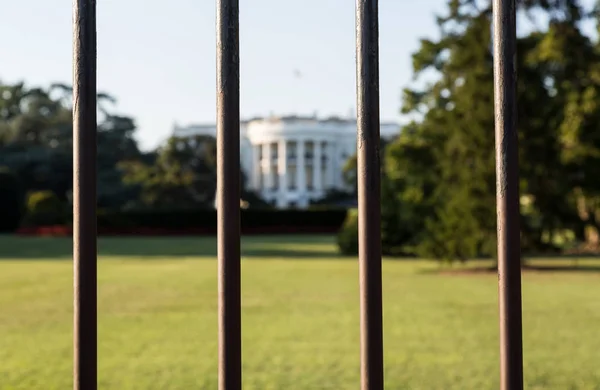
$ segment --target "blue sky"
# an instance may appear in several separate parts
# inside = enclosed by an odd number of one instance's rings
[[[174,123],[215,122],[215,5],[213,0],[100,0],[98,4],[98,88],[118,98],[117,111],[134,116],[139,127],[137,136],[143,148],[153,147],[168,136]],[[348,115],[355,107],[354,0],[240,0],[241,118],[273,114],[291,114]],[[0,80],[7,82],[23,80],[32,85],[47,85],[52,82],[72,82],[71,0],[40,0],[14,1],[4,0],[1,5],[0,42]],[[412,80],[411,53],[418,48],[419,38],[437,36],[434,14],[445,12],[445,0],[380,0],[380,56],[381,112],[383,120],[402,121],[399,113],[401,89]],[[297,69],[302,77],[294,77]]]
[[[215,118],[215,5],[213,0],[98,0],[98,88],[118,98],[117,111],[136,117],[138,128],[137,137],[144,148],[152,147],[167,137],[174,123],[213,122]],[[355,106],[354,0],[240,0],[241,112],[243,118],[271,114],[328,114],[347,115]],[[7,82],[23,80],[32,85],[46,85],[52,82],[72,82],[71,0],[44,0],[10,1],[2,1],[2,13],[0,51],[0,80]],[[410,54],[417,48],[419,37],[435,35],[434,12],[443,12],[445,0],[380,0],[380,51],[381,109],[382,119],[400,121],[399,111],[401,88],[410,82],[412,75]],[[301,78],[295,77],[295,69],[301,73]]]

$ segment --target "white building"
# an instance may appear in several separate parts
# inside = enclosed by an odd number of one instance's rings
[[[348,158],[356,153],[357,126],[354,119],[304,117],[292,116],[254,119],[242,122],[240,126],[240,138],[241,168],[248,179],[248,186],[268,201],[280,208],[293,207],[303,208],[308,206],[311,200],[318,200],[331,190],[350,190],[344,181],[342,169]],[[216,136],[216,125],[193,125],[182,127],[175,125],[173,131],[174,136],[182,137],[196,135],[205,135]],[[380,131],[381,137],[387,139],[395,137],[399,131],[399,126],[394,123],[382,123]]]

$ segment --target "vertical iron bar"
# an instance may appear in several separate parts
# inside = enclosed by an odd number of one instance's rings
[[[494,39],[494,71],[496,162],[498,251],[500,338],[501,390],[523,390],[521,280],[519,186],[518,145],[516,102],[516,19],[515,0],[494,0],[493,7]]]
[[[96,0],[74,0],[73,5],[73,178],[73,248],[74,270],[74,390],[95,390],[97,386],[97,267],[96,218],[96,146],[97,136],[96,98]]]
[[[218,292],[219,330],[219,390],[240,390],[242,373],[241,350],[241,281],[240,258],[240,133],[239,70],[239,0],[217,0],[217,16],[216,20],[217,34],[217,196],[218,218]]]
[[[359,244],[361,352],[361,390],[383,390],[383,341],[382,318],[382,291],[380,183],[380,127],[379,92],[378,0],[356,0],[356,54],[357,76],[357,163],[359,223]]]

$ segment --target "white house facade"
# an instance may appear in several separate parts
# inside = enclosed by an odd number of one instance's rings
[[[240,150],[241,168],[248,179],[247,186],[259,194],[262,198],[280,208],[296,207],[305,208],[313,201],[323,197],[331,190],[345,191],[350,189],[343,179],[343,167],[348,159],[356,153],[357,128],[355,119],[332,118],[320,119],[313,117],[289,116],[253,119],[240,123]],[[197,135],[216,136],[216,125],[193,125],[182,127],[176,125],[173,130],[173,136],[183,137]],[[395,137],[399,131],[399,126],[394,123],[382,123],[380,131],[381,138],[388,139]]]

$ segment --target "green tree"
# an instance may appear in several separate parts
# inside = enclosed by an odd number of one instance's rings
[[[422,40],[420,49],[412,57],[416,77],[428,71],[433,80],[421,88],[407,88],[404,93],[403,112],[417,118],[404,128],[399,138],[388,148],[386,163],[392,185],[404,212],[419,214],[425,223],[415,223],[416,251],[423,256],[451,260],[494,255],[496,238],[494,144],[493,55],[491,48],[491,2],[450,0],[447,5],[447,15],[438,19],[441,35],[438,40]],[[518,99],[522,194],[530,200],[529,213],[523,217],[523,242],[530,250],[539,250],[548,245],[548,237],[581,221],[574,203],[574,191],[585,194],[587,200],[596,194],[591,187],[577,186],[573,180],[595,165],[590,159],[569,166],[565,154],[572,153],[575,147],[566,147],[564,141],[567,128],[570,134],[586,134],[586,143],[579,139],[574,143],[593,154],[598,149],[590,146],[589,137],[596,132],[582,126],[599,111],[592,109],[597,102],[592,69],[596,64],[594,43],[580,31],[579,24],[587,15],[577,0],[555,1],[523,1],[519,3],[521,12],[528,13],[535,9],[551,19],[549,26],[520,36],[517,47]],[[582,104],[585,95],[589,98]]]
[[[212,207],[216,188],[216,143],[214,137],[197,136],[184,138],[176,137],[170,138],[167,143],[156,151],[156,157],[150,164],[139,161],[134,161],[123,164],[122,167],[126,173],[124,179],[127,184],[140,186],[140,200],[143,207],[175,208],[200,206],[205,207]]]
[[[26,208],[26,214],[23,222],[25,225],[36,226],[43,226],[60,225],[67,222],[67,213],[66,204],[60,200],[54,192],[46,190],[47,191],[37,191],[29,193],[27,197]]]
[[[383,254],[399,256],[411,254],[413,250],[414,239],[415,239],[413,218],[419,217],[396,196],[395,184],[389,177],[394,173],[387,168],[384,160],[381,167],[381,241]],[[357,243],[358,225],[357,214],[350,211],[347,221],[342,227],[338,237],[338,245],[343,254],[357,254],[353,251],[358,248]],[[357,156],[353,155],[349,158],[344,167],[343,172],[345,180],[354,190],[356,195],[357,181]],[[382,139],[380,143],[381,154],[385,156],[389,142]]]
[[[22,178],[24,188],[28,191],[53,191],[63,202],[68,199],[72,186],[72,103],[71,88],[65,85],[55,84],[47,88],[27,88],[23,82],[12,85],[0,83],[0,164],[7,166]],[[131,117],[114,114],[108,105],[116,100],[106,93],[98,93],[98,99],[100,115],[98,119],[98,200],[100,207],[120,207],[132,197],[131,189],[122,184],[122,172],[118,169],[119,162],[139,158],[140,152],[134,138],[135,124]]]

